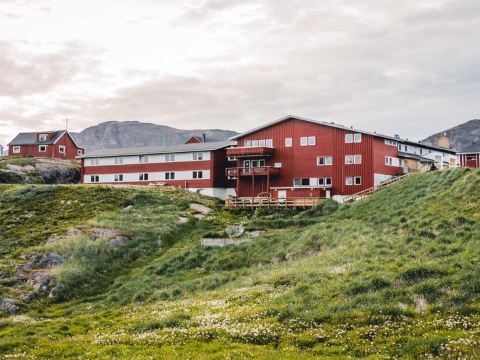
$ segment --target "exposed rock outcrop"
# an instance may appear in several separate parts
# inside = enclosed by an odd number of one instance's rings
[[[80,165],[75,162],[64,160],[28,158],[0,158],[0,183],[29,184],[63,184],[78,183],[80,180]]]

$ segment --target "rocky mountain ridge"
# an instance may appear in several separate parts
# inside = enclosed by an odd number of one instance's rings
[[[443,135],[446,134],[449,140],[450,148],[460,152],[465,151],[471,151],[474,149],[480,149],[480,119],[474,119],[461,124],[444,131],[434,134],[427,138],[421,141],[424,143],[429,145],[438,146],[438,138]]]

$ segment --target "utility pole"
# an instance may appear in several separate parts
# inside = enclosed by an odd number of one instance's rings
[[[65,120],[65,130],[68,131],[68,123],[69,119],[67,117]]]

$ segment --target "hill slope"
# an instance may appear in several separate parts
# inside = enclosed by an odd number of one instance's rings
[[[92,151],[100,149],[119,148],[162,145],[182,144],[192,136],[201,136],[205,134],[208,140],[225,140],[237,134],[236,132],[225,130],[216,129],[200,130],[184,130],[176,129],[171,127],[135,121],[126,121],[124,122],[110,121],[93,126],[73,135],[76,141],[88,151]]]
[[[438,144],[438,137],[446,132],[448,138],[450,142],[450,148],[459,151],[468,151],[467,149],[475,148],[476,149],[480,149],[480,119],[475,119],[467,122],[454,127],[445,131],[440,132],[429,137],[423,140],[422,142],[430,145],[437,146]]]
[[[296,359],[364,357],[431,358],[474,358],[480,349],[480,267],[480,171],[457,170],[448,172],[415,175],[356,204],[341,206],[329,201],[307,212],[283,211],[227,212],[210,200],[180,191],[129,188],[75,187],[0,187],[1,220],[18,207],[18,215],[8,217],[8,223],[0,222],[3,244],[12,244],[20,238],[22,247],[4,249],[0,264],[3,274],[3,297],[15,298],[29,285],[14,281],[17,267],[30,252],[63,254],[69,258],[53,271],[62,288],[53,298],[39,298],[30,304],[18,304],[24,315],[5,316],[0,322],[0,352],[7,355],[41,358],[169,358]],[[245,243],[237,247],[207,248],[200,246],[201,237],[224,237],[231,227],[242,222],[246,229],[264,232],[260,236],[244,235]],[[91,228],[115,228],[131,239],[125,246],[111,247],[108,238],[92,239],[83,234]],[[27,198],[49,209],[41,220],[28,223],[29,214],[21,207]],[[45,244],[46,237],[53,232],[60,233],[76,222],[82,233]],[[188,206],[193,201],[212,207],[213,211],[203,218]],[[72,210],[67,216],[57,209],[68,207],[65,198],[71,199]],[[102,205],[103,199],[110,199],[107,209]]]

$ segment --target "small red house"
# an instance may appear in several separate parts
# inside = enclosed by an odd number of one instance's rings
[[[460,162],[460,166],[463,167],[476,168],[480,168],[480,146],[476,147],[471,147],[466,149],[459,153]]]
[[[58,131],[33,132],[25,133],[20,133],[8,144],[9,148],[9,156],[16,157],[29,157],[52,158],[72,160],[75,160],[76,157],[84,154],[84,149],[77,145],[75,141],[67,130],[62,130]]]

